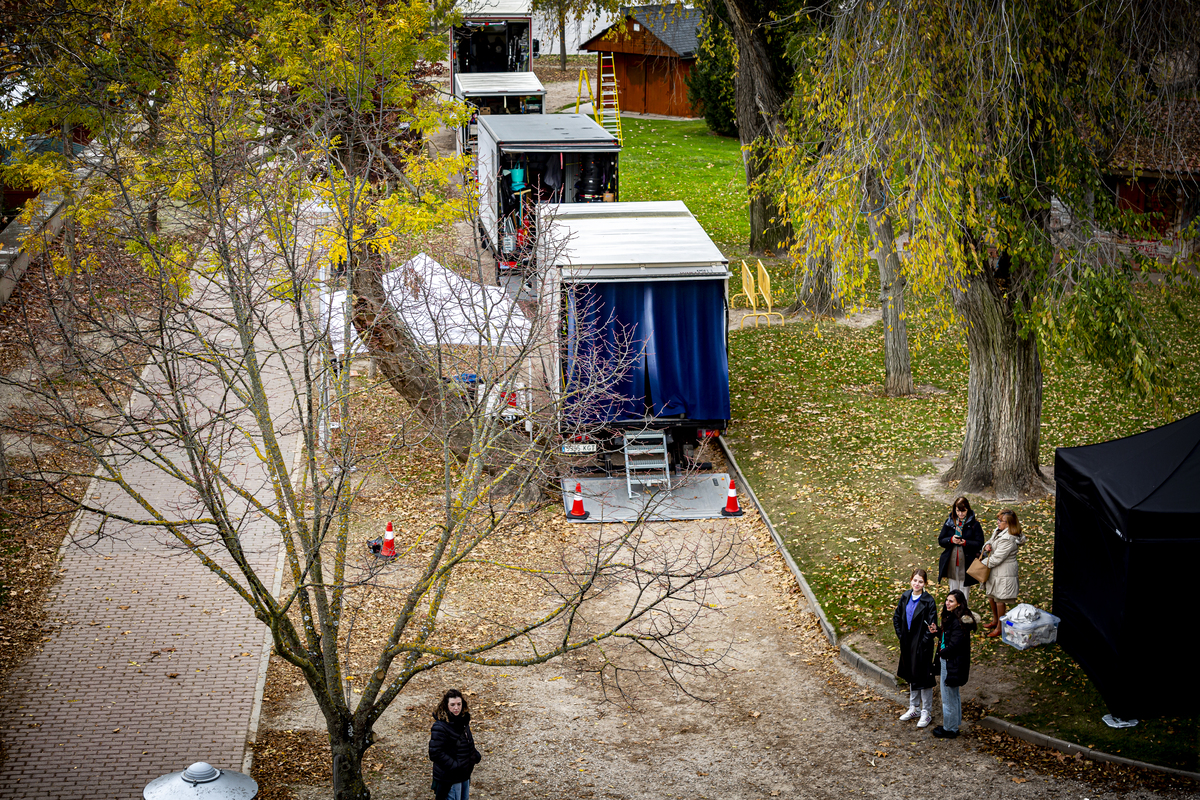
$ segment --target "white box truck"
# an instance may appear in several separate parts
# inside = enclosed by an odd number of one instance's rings
[[[453,80],[455,97],[474,108],[468,124],[461,128],[456,139],[456,147],[459,154],[476,152],[478,117],[520,114],[545,114],[545,88],[533,72],[512,72],[508,73],[458,73]]]
[[[611,457],[623,451],[626,474],[631,484],[652,482],[644,473],[661,470],[658,480],[670,483],[668,464],[686,464],[694,446],[728,427],[730,419],[727,306],[728,262],[682,201],[585,204],[544,204],[539,210],[538,264],[539,272],[538,302],[545,318],[553,323],[555,363],[542,365],[551,385],[568,407],[562,449],[569,454],[595,453],[611,467]],[[604,382],[608,396],[598,399],[587,391],[588,382]],[[587,407],[571,414],[572,397],[586,397]],[[622,366],[614,380],[613,365]]]
[[[450,66],[451,78],[460,73],[526,72],[532,69],[531,58],[536,52],[537,45],[532,38],[532,13],[530,0],[466,0],[458,6],[462,14],[462,23],[450,30]]]
[[[479,191],[479,225],[482,244],[495,255],[498,272],[532,272],[533,245],[537,237],[537,208],[544,203],[564,204],[613,202],[619,199],[619,141],[587,115],[578,114],[479,116],[477,167]]]

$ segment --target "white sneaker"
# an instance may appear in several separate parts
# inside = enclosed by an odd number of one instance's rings
[[[931,713],[923,711],[920,716],[917,726],[920,728],[924,728],[928,726],[931,722]]]
[[[908,721],[916,717],[919,711],[916,707],[909,707],[907,711],[899,717],[900,721]]]

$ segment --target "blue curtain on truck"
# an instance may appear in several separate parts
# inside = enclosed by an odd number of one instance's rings
[[[640,418],[648,413],[660,417],[680,416],[692,420],[726,420],[730,418],[728,367],[726,350],[724,282],[720,280],[684,280],[679,281],[576,284],[567,291],[567,388],[610,383],[607,393],[614,397],[605,404],[587,403],[591,410],[585,416],[615,421]],[[620,362],[628,366],[613,379],[611,365]]]

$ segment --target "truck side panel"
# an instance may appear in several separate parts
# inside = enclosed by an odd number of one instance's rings
[[[606,403],[604,416],[610,421],[672,417],[703,423],[725,422],[731,419],[724,279],[689,280],[574,284],[564,298],[569,346],[564,351],[566,381],[594,382],[603,377],[618,395]],[[621,375],[610,374],[619,368]]]

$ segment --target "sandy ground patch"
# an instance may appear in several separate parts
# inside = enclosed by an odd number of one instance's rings
[[[632,710],[606,694],[594,678],[564,661],[518,671],[459,666],[443,669],[415,683],[382,717],[368,762],[369,781],[375,798],[428,798],[430,770],[426,755],[431,710],[444,688],[455,686],[468,693],[477,742],[485,757],[472,778],[473,798],[742,798],[947,797],[1000,798],[1164,796],[1148,791],[1106,793],[1093,785],[1046,776],[981,751],[968,725],[962,738],[943,743],[911,723],[898,722],[899,703],[844,673],[760,523],[746,543],[748,554],[762,556],[756,567],[722,581],[718,612],[706,615],[695,630],[698,639],[734,645],[722,671],[690,686],[700,700],[687,697],[657,673],[630,687],[635,698]],[[303,687],[296,689],[281,663],[273,663],[263,723],[264,731],[303,735],[316,744],[324,740],[323,725]],[[328,797],[328,786],[290,786],[296,798]],[[671,527],[669,536],[690,537],[702,522]],[[282,786],[264,786],[268,796],[280,798]]]

